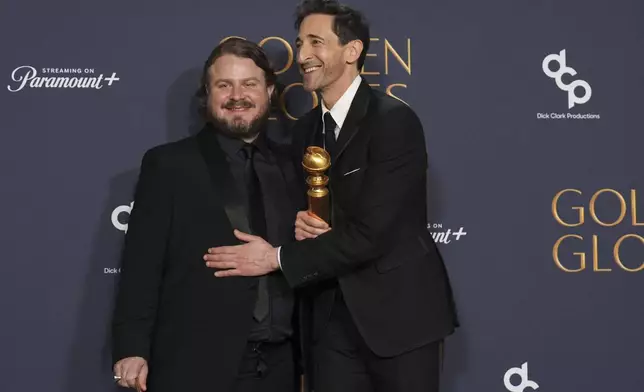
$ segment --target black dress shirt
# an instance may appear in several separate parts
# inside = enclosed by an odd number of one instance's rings
[[[267,234],[266,240],[274,246],[284,243],[292,234],[292,227],[294,218],[289,207],[288,200],[287,186],[276,159],[263,132],[262,131],[253,143],[257,148],[254,159],[256,173],[259,179],[265,214]],[[260,322],[256,321],[249,337],[249,341],[263,341],[278,342],[289,338],[293,335],[292,321],[294,305],[294,300],[292,292],[280,271],[268,275],[269,309],[268,316]],[[245,155],[243,149],[245,142],[240,139],[228,137],[220,133],[216,133],[217,140],[225,154],[239,194],[243,199],[243,205],[248,205],[248,192],[244,178]]]

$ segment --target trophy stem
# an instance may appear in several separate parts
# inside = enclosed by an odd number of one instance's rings
[[[330,201],[328,188],[326,186],[330,179],[322,173],[330,167],[330,157],[327,151],[320,147],[316,146],[308,146],[304,155],[302,164],[304,168],[309,175],[305,180],[309,188],[307,192],[309,214],[313,215],[329,224],[330,224]]]
[[[310,176],[306,179],[310,189],[307,192],[309,209],[309,213],[330,224],[329,201],[329,192],[326,186],[328,182],[328,177],[323,175],[318,175],[316,176]]]

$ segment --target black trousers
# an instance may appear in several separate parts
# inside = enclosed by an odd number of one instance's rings
[[[294,358],[293,344],[289,341],[282,343],[265,343],[249,342],[239,367],[238,375],[232,392],[297,392],[297,385]]]
[[[367,346],[356,327],[338,289],[329,321],[313,349],[314,392],[439,392],[440,342],[435,342],[395,357],[383,358],[376,356]]]

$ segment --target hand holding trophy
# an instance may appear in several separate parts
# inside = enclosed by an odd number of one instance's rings
[[[330,206],[329,191],[327,186],[329,179],[324,173],[331,166],[331,159],[329,154],[325,149],[315,146],[308,146],[304,154],[302,164],[304,168],[309,175],[305,181],[309,186],[307,193],[308,199],[309,213],[330,224]]]

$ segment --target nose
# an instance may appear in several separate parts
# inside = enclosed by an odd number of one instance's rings
[[[300,65],[304,64],[305,63],[311,59],[311,55],[310,46],[303,42],[297,50],[297,60]]]
[[[243,89],[241,85],[242,84],[233,84],[233,85],[230,92],[230,97],[231,99],[238,100],[242,98],[243,93]]]

